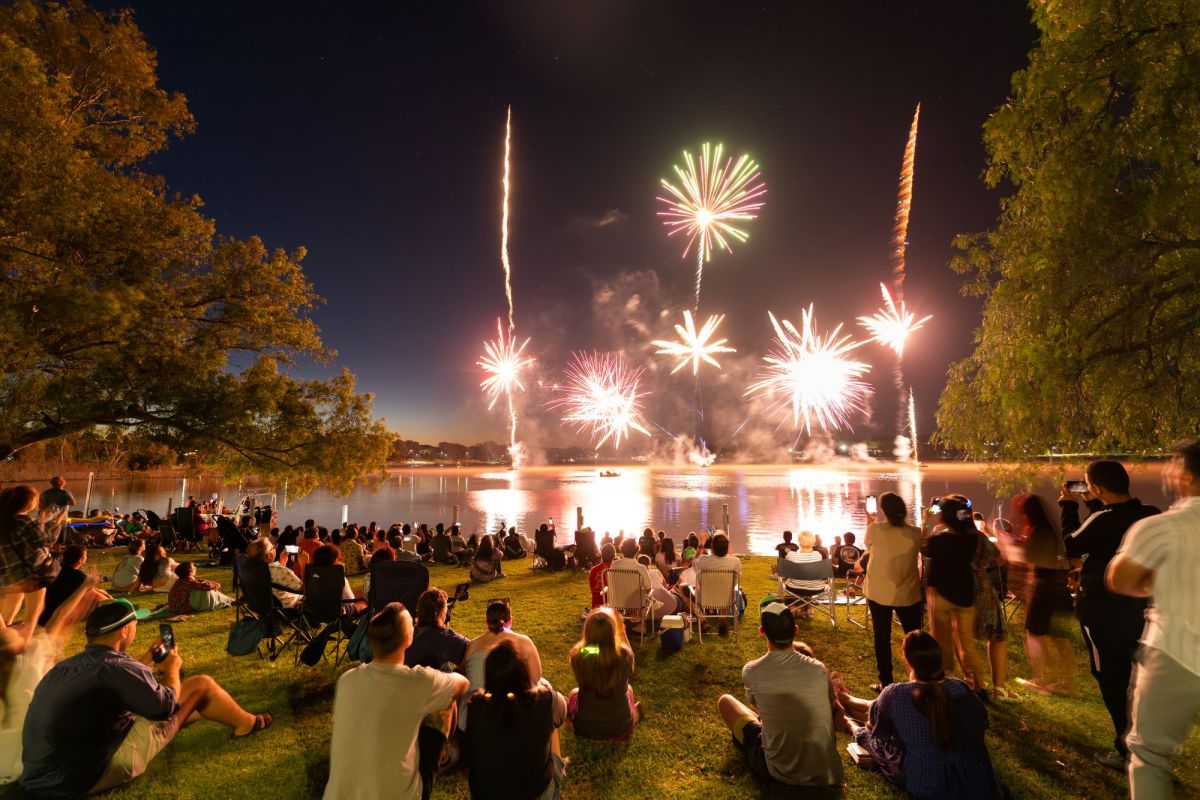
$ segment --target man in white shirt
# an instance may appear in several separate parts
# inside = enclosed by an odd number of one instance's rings
[[[413,637],[413,619],[400,603],[390,603],[371,619],[367,635],[374,660],[344,673],[337,681],[332,718],[333,722],[329,780],[324,791],[325,800],[375,800],[379,798],[415,800],[430,795],[437,759],[432,751],[439,755],[453,724],[452,703],[469,690],[469,681],[463,675],[404,665],[404,654]],[[428,715],[438,715],[439,728],[421,725]]]
[[[638,552],[638,541],[631,538],[623,540],[621,547],[622,558],[614,560],[608,572],[626,573],[637,575],[642,587],[642,603],[647,602],[652,586],[648,568],[644,565],[638,562],[637,556]],[[621,604],[630,603],[630,598],[618,600]],[[613,575],[606,579],[611,582]]]
[[[704,597],[703,590],[706,572],[725,571],[732,571],[736,573],[736,580],[740,591],[741,560],[735,556],[729,554],[730,544],[727,535],[723,532],[717,532],[711,541],[712,553],[700,556],[695,561],[697,595],[698,599]],[[719,624],[719,630],[724,634],[727,624],[722,620]]]
[[[1200,571],[1200,439],[1175,447],[1176,456],[1164,470],[1164,487],[1180,498],[1167,512],[1135,523],[1129,530],[1106,575],[1108,586],[1115,593],[1152,598],[1131,685],[1131,726],[1126,742],[1130,752],[1129,775],[1132,800],[1155,800],[1172,796],[1172,768],[1200,710],[1200,586],[1195,578]]]

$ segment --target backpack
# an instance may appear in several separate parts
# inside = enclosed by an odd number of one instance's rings
[[[229,655],[238,656],[248,655],[257,651],[258,646],[262,638],[262,625],[260,621],[251,617],[244,617],[232,625],[226,647],[226,651]]]
[[[371,614],[363,614],[356,628],[347,642],[346,651],[349,658],[368,664],[372,659],[367,634]]]

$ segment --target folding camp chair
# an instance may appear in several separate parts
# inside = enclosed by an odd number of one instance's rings
[[[345,584],[344,566],[340,564],[323,567],[318,567],[311,564],[305,567],[304,593],[299,622],[306,638],[310,643],[319,636],[329,635],[322,652],[323,657],[329,641],[334,643],[335,666],[340,666],[341,659],[345,654],[344,647],[352,630],[352,622],[358,615],[348,611],[343,600],[343,591]],[[299,649],[297,649],[297,663],[299,660]]]
[[[639,646],[644,640],[646,622],[649,621],[653,636],[655,629],[653,610],[653,602],[650,597],[650,586],[648,580],[640,570],[610,569],[603,573],[606,595],[606,605],[624,616],[626,620],[636,620],[639,626]]]
[[[239,582],[245,603],[244,612],[258,620],[262,627],[262,637],[270,661],[275,661],[281,652],[298,637],[305,639],[304,632],[298,624],[298,613],[284,608],[273,594],[270,570],[267,563],[241,555],[234,561],[239,571]],[[258,650],[259,657],[263,658],[263,645],[261,641]]]
[[[739,610],[738,606],[739,590],[738,573],[733,570],[701,570],[696,573],[697,582],[695,607],[697,620],[698,638],[702,642],[702,624],[709,619],[732,619],[735,642],[739,637]]]
[[[577,568],[582,571],[587,571],[600,562],[600,557],[596,542],[595,532],[588,527],[575,532],[575,559]]]
[[[777,574],[780,596],[788,607],[801,610],[808,608],[819,612],[829,617],[832,625],[836,628],[836,592],[832,562],[828,559],[809,562],[796,562],[780,557],[777,562]],[[797,586],[793,581],[821,582],[821,589]]]
[[[415,614],[419,597],[429,586],[429,570],[423,563],[412,561],[382,561],[370,566],[371,583],[367,601],[371,613],[375,613],[391,602],[401,602],[410,613]]]
[[[861,628],[865,629],[869,626],[870,610],[864,591],[863,583],[865,578],[865,573],[848,572],[844,593],[846,609],[847,621]],[[863,618],[861,622],[853,614],[855,608],[863,608]]]

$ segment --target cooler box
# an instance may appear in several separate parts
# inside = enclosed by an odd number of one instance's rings
[[[660,620],[661,638],[661,649],[668,652],[680,650],[685,642],[691,638],[691,626],[685,617],[681,615],[666,615]]]

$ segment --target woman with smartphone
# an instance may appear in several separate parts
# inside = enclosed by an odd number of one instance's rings
[[[867,514],[869,522],[864,537],[866,572],[864,591],[871,615],[876,663],[879,682],[871,687],[879,692],[893,682],[891,631],[893,615],[898,618],[905,633],[919,629],[922,623],[923,609],[918,566],[921,547],[921,531],[907,522],[907,508],[903,498],[889,491],[878,499],[879,515],[868,503]]]
[[[27,485],[20,485],[0,491],[0,584],[3,588],[3,594],[0,598],[0,618],[5,623],[11,622],[18,612],[26,594],[48,587],[57,578],[59,563],[51,556],[50,547],[57,538],[66,514],[66,507],[58,507],[52,512],[49,507],[37,513],[39,497],[36,489]]]

